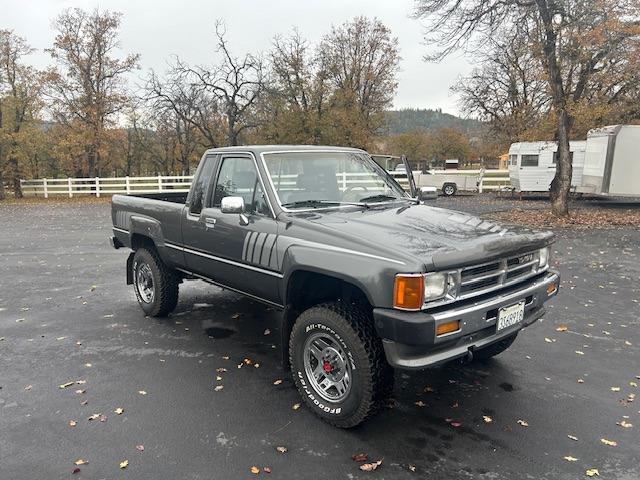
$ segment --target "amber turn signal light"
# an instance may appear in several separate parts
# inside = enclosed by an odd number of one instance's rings
[[[394,298],[394,307],[407,310],[418,310],[422,307],[424,296],[424,277],[420,274],[406,274],[404,275],[396,275],[395,279]]]
[[[458,320],[448,322],[439,324],[436,328],[436,335],[438,336],[458,331],[460,328],[460,321]]]

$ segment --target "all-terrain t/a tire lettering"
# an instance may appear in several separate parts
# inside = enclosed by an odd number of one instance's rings
[[[313,412],[331,424],[344,428],[354,427],[378,411],[386,393],[391,391],[393,382],[393,371],[386,361],[381,341],[376,334],[370,316],[363,307],[338,301],[319,305],[308,309],[299,316],[290,335],[290,362],[294,381],[306,403]],[[324,365],[315,365],[323,382],[319,382],[313,376],[308,364],[305,365],[305,355],[313,355],[314,348],[317,355],[322,355]],[[333,394],[324,392],[319,388],[320,384],[332,384],[327,379],[334,371],[345,387],[329,387],[334,390]],[[314,338],[323,339],[317,344],[325,347],[322,351],[316,347],[306,348]],[[349,380],[348,387],[344,381],[343,372],[348,372]]]

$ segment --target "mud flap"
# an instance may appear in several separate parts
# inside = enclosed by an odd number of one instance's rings
[[[131,252],[127,259],[126,266],[126,284],[128,285],[132,285],[133,283],[133,261],[135,252]]]

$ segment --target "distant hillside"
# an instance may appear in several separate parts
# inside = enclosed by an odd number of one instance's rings
[[[472,135],[477,133],[481,130],[483,125],[481,121],[470,119],[464,119],[448,113],[443,113],[441,109],[420,109],[408,108],[404,109],[387,111],[388,123],[388,134],[398,134],[418,130],[431,131],[446,127],[451,128],[455,128],[468,135]]]

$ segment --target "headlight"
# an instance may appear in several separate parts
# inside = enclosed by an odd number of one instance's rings
[[[550,251],[549,247],[545,247],[539,250],[539,268],[544,268],[548,266],[549,260],[549,255]]]
[[[442,297],[447,292],[448,274],[441,272],[429,273],[425,275],[424,288],[424,301],[430,301]]]

